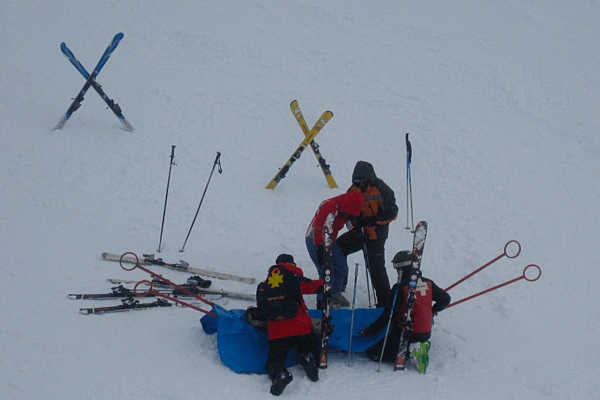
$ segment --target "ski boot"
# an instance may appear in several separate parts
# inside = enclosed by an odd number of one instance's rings
[[[271,394],[278,396],[283,392],[285,388],[293,379],[292,375],[288,370],[283,370],[277,374],[271,386],[270,391]]]
[[[302,366],[308,377],[311,381],[315,382],[319,380],[319,372],[314,355],[309,352],[299,355],[299,361]]]
[[[428,352],[431,346],[431,341],[427,341],[425,342],[419,342],[411,344],[411,351],[410,349],[411,354],[415,359],[417,366],[418,372],[425,374],[429,361],[429,357]]]

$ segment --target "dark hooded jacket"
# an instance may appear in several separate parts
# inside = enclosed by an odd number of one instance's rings
[[[377,239],[376,229],[380,226],[387,225],[392,221],[396,219],[398,214],[398,208],[396,204],[395,195],[392,189],[382,180],[376,176],[373,165],[365,161],[358,161],[354,169],[352,176],[353,182],[366,179],[368,184],[364,189],[354,184],[349,188],[348,192],[355,192],[362,193],[364,198],[361,215],[362,221],[359,227],[362,226],[367,237],[372,240]]]

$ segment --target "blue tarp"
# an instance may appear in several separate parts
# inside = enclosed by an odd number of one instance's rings
[[[236,372],[265,374],[264,366],[266,362],[268,349],[267,334],[251,326],[245,321],[244,310],[237,309],[227,310],[215,304],[212,311],[217,314],[219,319],[206,314],[201,320],[204,331],[208,334],[217,333],[217,341],[219,354],[223,363]],[[352,352],[362,352],[383,338],[385,330],[376,335],[364,337],[357,333],[378,318],[383,309],[355,309],[352,343]],[[335,329],[329,340],[329,346],[345,351],[349,351],[349,339],[352,311],[347,309],[331,310]],[[287,368],[297,363],[297,356],[294,351],[289,353],[286,363]],[[321,310],[308,310],[312,318],[321,318]]]

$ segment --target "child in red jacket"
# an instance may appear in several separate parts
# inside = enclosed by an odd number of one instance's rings
[[[313,332],[312,321],[303,299],[300,295],[297,302],[297,311],[294,317],[286,319],[268,320],[267,325],[269,350],[265,370],[273,382],[270,391],[274,395],[280,395],[293,378],[292,374],[285,368],[285,360],[290,350],[296,346],[299,356],[299,361],[311,381],[318,381],[318,369],[316,363],[319,353],[319,343]],[[293,273],[299,282],[301,295],[308,294],[313,294],[322,289],[323,280],[312,280],[304,277],[303,272],[294,262],[293,256],[286,254],[282,254],[277,257],[276,263],[278,268],[283,268]],[[265,292],[269,291],[268,285],[275,286],[280,284],[282,280],[268,279],[257,287],[257,297],[259,308],[261,308],[261,299],[265,298]]]

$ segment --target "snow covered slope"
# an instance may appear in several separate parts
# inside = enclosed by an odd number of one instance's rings
[[[413,149],[412,178],[415,219],[429,221],[428,241],[423,260],[423,273],[444,288],[502,253],[506,241],[518,240],[523,250],[515,260],[503,259],[450,292],[456,300],[520,276],[527,264],[538,264],[543,272],[539,281],[517,283],[445,311],[436,318],[428,374],[382,368],[358,355],[351,367],[339,353],[314,385],[295,367],[295,378],[283,395],[289,398],[363,398],[367,395],[457,399],[576,399],[597,397],[600,353],[599,271],[600,215],[596,210],[600,191],[600,44],[600,5],[593,1],[566,4],[556,1],[365,2],[317,1],[134,2],[57,0],[49,3],[26,0],[0,3],[0,269],[4,287],[0,292],[0,398],[13,399],[269,398],[267,376],[235,374],[220,362],[215,337],[202,333],[197,310],[175,308],[86,317],[76,311],[91,303],[68,300],[67,293],[109,291],[108,278],[145,279],[142,271],[127,272],[99,257],[102,252],[154,253],[158,246],[171,146],[176,144],[161,257],[168,261],[186,260],[192,266],[262,279],[279,253],[292,253],[309,278],[318,276],[304,246],[304,234],[320,201],[346,191],[356,160],[367,160],[396,193],[401,215],[392,223],[387,246],[388,274],[395,279],[389,260],[413,241],[406,227],[405,132],[410,132]],[[93,90],[62,130],[51,131],[85,81],[59,51],[63,40],[89,71],[118,31],[126,35],[96,79],[137,130],[128,134]],[[304,137],[288,107],[296,98],[310,126],[325,109],[335,115],[316,139],[341,188],[330,190],[312,154],[305,153],[274,191],[263,189]],[[216,153],[221,151],[222,175],[215,172],[184,253],[179,253],[209,176]],[[362,255],[349,256],[350,267],[361,262],[357,306],[368,307]],[[212,286],[253,294],[256,286],[214,280]],[[189,275],[160,269],[170,279],[181,283]],[[249,302],[229,299],[225,308],[247,308]]]

